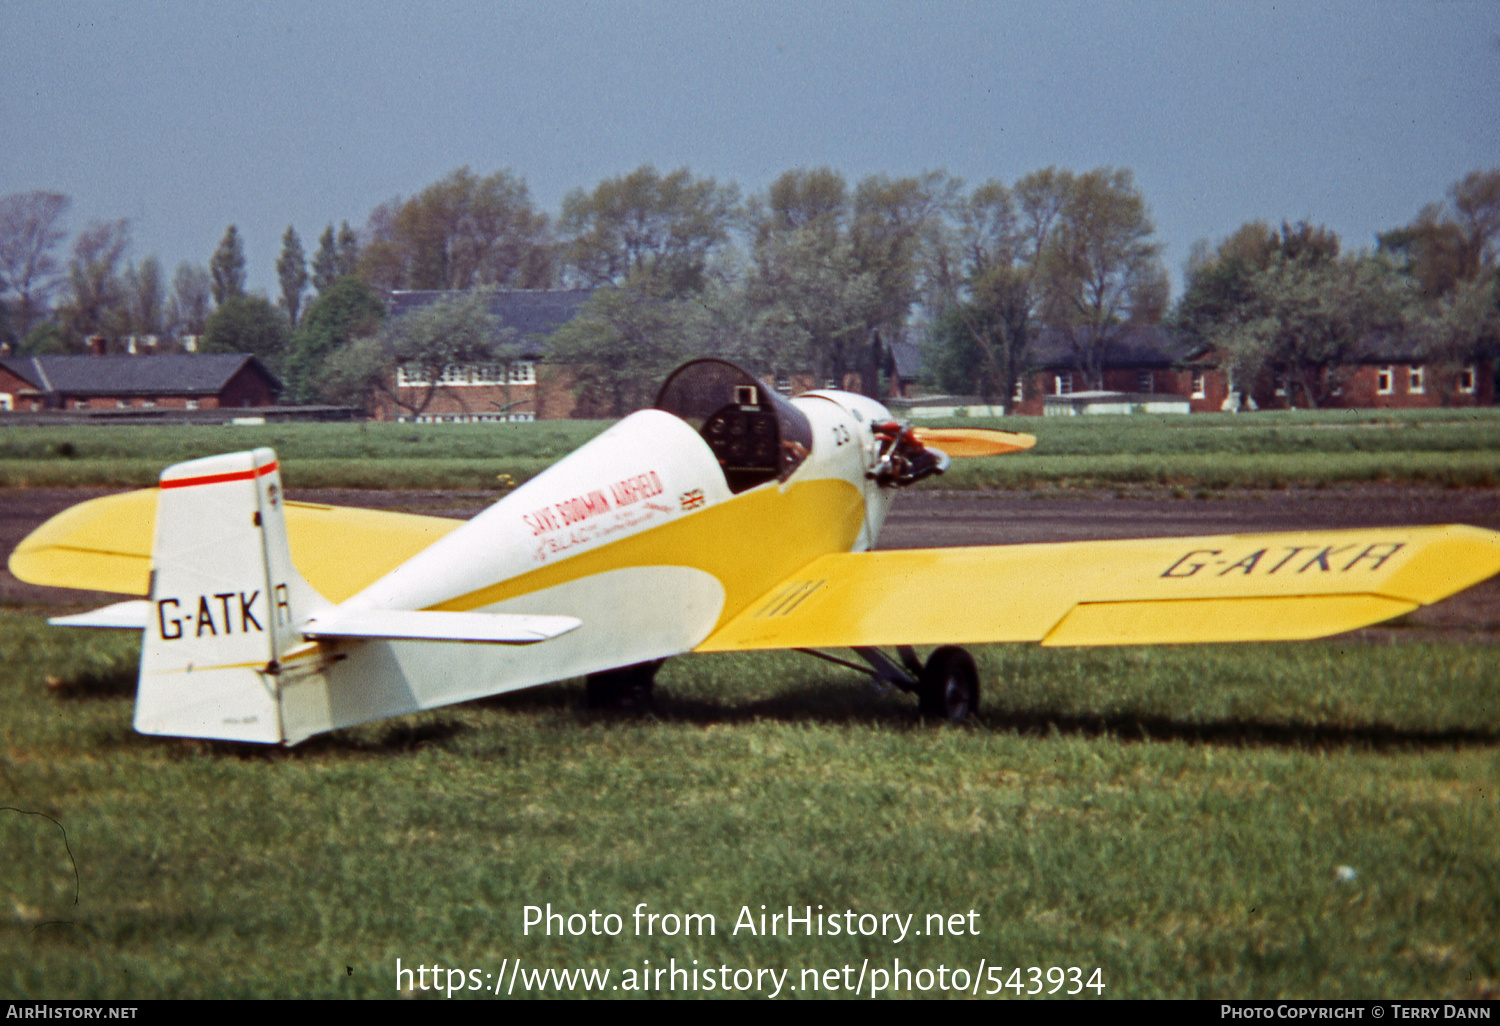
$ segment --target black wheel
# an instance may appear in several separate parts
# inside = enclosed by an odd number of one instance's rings
[[[945,720],[952,723],[961,723],[978,708],[980,697],[978,676],[974,661],[967,651],[955,646],[944,646],[934,651],[925,664],[918,683],[919,711],[923,717]]]
[[[586,681],[587,704],[590,708],[626,712],[646,712],[651,710],[654,677],[664,660],[657,660],[589,675]]]

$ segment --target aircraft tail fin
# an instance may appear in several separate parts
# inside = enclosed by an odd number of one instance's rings
[[[284,502],[275,452],[265,448],[190,461],[167,468],[161,475],[151,562],[151,588],[143,644],[134,727],[141,733],[278,743],[284,739],[278,681],[281,658],[305,642],[298,626],[329,604],[302,579],[291,562],[283,510]]]

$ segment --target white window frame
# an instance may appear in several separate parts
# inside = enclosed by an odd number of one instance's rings
[[[530,361],[519,361],[506,364],[497,363],[454,365],[445,366],[439,378],[438,385],[445,388],[480,386],[536,385],[535,363]],[[426,387],[429,383],[426,373],[421,368],[402,365],[397,368],[396,381],[397,387]]]
[[[1142,393],[1151,394],[1155,392],[1155,387],[1154,372],[1150,370],[1139,370],[1137,373],[1137,391]]]
[[[1390,395],[1394,393],[1394,383],[1395,377],[1393,365],[1377,366],[1376,389],[1376,395]]]
[[[12,393],[0,393],[0,411],[10,412],[14,410],[14,398]]]
[[[1192,385],[1191,398],[1196,399],[1206,399],[1206,373],[1201,372],[1194,372],[1192,376]]]
[[[1425,365],[1411,365],[1408,369],[1408,394],[1425,394]]]
[[[1055,390],[1054,394],[1060,396],[1072,394],[1073,390],[1072,372],[1068,372],[1054,376],[1054,386]]]
[[[1012,397],[1012,402],[1020,402],[1024,401],[1024,378],[1018,377],[1015,382],[1015,385]]]
[[[1470,364],[1462,368],[1460,372],[1458,391],[1462,394],[1475,394],[1477,390],[1477,365]]]

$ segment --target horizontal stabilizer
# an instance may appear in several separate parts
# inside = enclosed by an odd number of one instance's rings
[[[89,500],[57,514],[24,539],[9,557],[9,569],[19,580],[38,585],[146,595],[150,586],[151,555],[159,498],[158,489],[144,489]],[[284,501],[285,519],[293,563],[317,592],[335,603],[350,597],[463,523],[459,519]]]
[[[549,640],[574,630],[583,624],[575,617],[547,615],[387,610],[334,610],[311,619],[300,629],[304,636],[318,638],[352,638],[457,641],[526,644]]]
[[[712,634],[696,651],[1022,642],[1059,646],[1203,643],[1313,639],[1367,626],[1440,600],[1500,572],[1500,533],[1464,526],[1428,526],[1243,535],[866,552],[822,556],[776,586]]]
[[[116,603],[85,613],[48,618],[48,623],[55,626],[145,630],[150,610],[150,602],[143,600],[130,600]]]

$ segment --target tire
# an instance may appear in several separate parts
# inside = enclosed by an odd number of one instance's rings
[[[586,680],[586,693],[588,708],[630,713],[650,712],[653,706],[654,676],[664,661],[658,660],[589,675]]]
[[[978,708],[980,697],[979,681],[975,664],[969,653],[961,647],[945,646],[934,651],[925,664],[918,682],[919,711],[924,718],[945,720],[955,724],[963,722]]]

